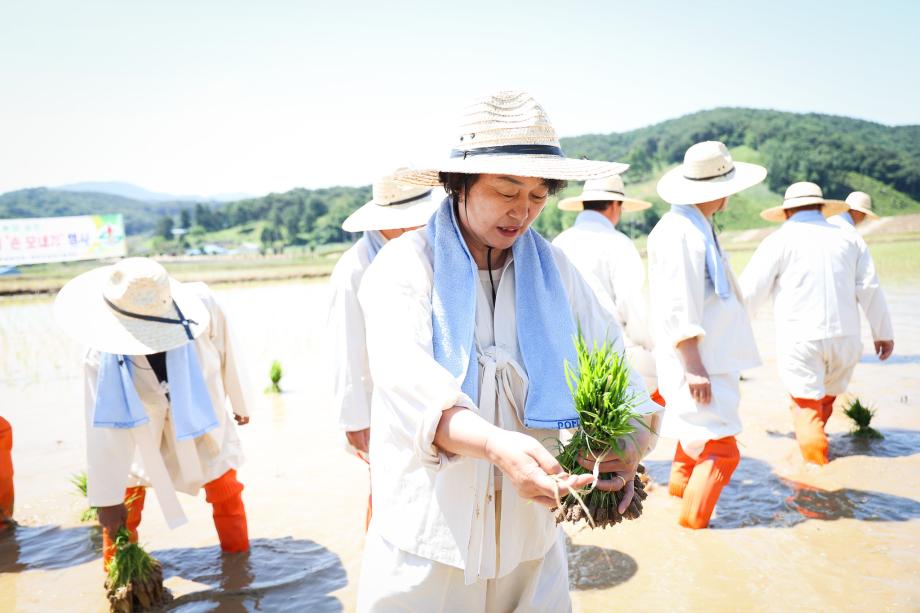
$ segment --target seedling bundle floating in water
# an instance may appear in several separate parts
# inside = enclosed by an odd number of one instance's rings
[[[115,553],[109,565],[107,578],[105,584],[111,612],[116,613],[129,613],[151,609],[167,602],[169,596],[163,585],[163,574],[161,564],[149,555],[140,545],[131,542],[129,531],[122,526],[115,537]]]
[[[265,393],[280,394],[282,391],[280,387],[280,380],[282,379],[283,373],[282,367],[280,361],[274,360],[271,365],[269,374],[270,380],[270,385],[266,388]]]
[[[864,405],[856,397],[844,411],[845,415],[851,419],[854,423],[855,427],[851,432],[852,436],[865,439],[879,439],[884,438],[882,434],[876,430],[870,427],[871,420],[876,411]]]
[[[591,472],[578,463],[579,456],[598,456],[607,451],[623,458],[625,450],[624,438],[634,439],[635,423],[644,424],[635,409],[639,399],[630,388],[630,371],[624,356],[614,351],[609,341],[590,350],[579,330],[575,343],[578,363],[576,372],[569,363],[565,364],[566,377],[581,424],[573,436],[563,447],[557,459],[568,474],[587,474]],[[561,499],[561,506],[554,512],[557,523],[564,521],[576,522],[584,518],[594,527],[617,524],[624,519],[637,519],[642,513],[642,502],[648,496],[638,473],[634,478],[635,496],[624,513],[620,515],[618,507],[624,496],[625,487],[616,493],[595,489],[578,495],[570,494]],[[599,479],[614,479],[614,474],[597,474]],[[644,472],[644,468],[640,465],[639,472]]]

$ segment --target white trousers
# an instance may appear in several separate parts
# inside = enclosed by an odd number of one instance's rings
[[[357,599],[357,611],[373,613],[408,612],[505,613],[509,612],[530,613],[563,613],[571,611],[566,553],[563,532],[544,558],[521,563],[509,574],[499,578],[481,581],[465,586],[463,570],[408,553],[393,546],[376,533],[372,522],[366,539]]]
[[[793,397],[809,399],[820,399],[827,395],[837,396],[845,392],[862,352],[862,344],[859,336],[845,336],[814,341],[779,342],[777,348],[777,361],[780,378],[787,392]]]
[[[740,397],[739,372],[710,375],[711,391],[711,401],[704,405],[696,402],[691,395],[685,371],[678,363],[673,368],[665,369],[659,368],[658,388],[666,403],[661,435],[670,438],[679,440],[684,450],[693,457],[697,457],[708,441],[736,435],[742,431],[742,425],[739,411]]]

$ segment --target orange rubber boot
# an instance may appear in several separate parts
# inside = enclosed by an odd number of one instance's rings
[[[236,479],[236,470],[230,469],[219,478],[204,485],[207,501],[213,505],[213,519],[223,552],[244,552],[249,550],[248,528],[245,510],[241,494],[245,487]]]
[[[729,481],[740,460],[740,455],[734,435],[707,442],[693,471],[683,495],[683,503],[679,520],[679,525],[693,529],[702,529],[708,527],[709,521],[723,488]]]
[[[137,530],[141,521],[143,508],[145,503],[146,489],[143,487],[128,487],[125,492],[125,505],[127,513],[125,522],[125,526],[130,534],[130,540],[136,543],[138,540],[138,534]],[[114,540],[107,530],[103,528],[103,558],[104,568],[108,570],[108,565],[115,553]]]
[[[696,461],[687,454],[678,442],[673,461],[669,481],[669,494],[672,496],[683,497],[687,485],[689,481],[695,465]]]
[[[828,441],[824,428],[825,421],[824,417],[826,409],[823,404],[823,400],[796,398],[794,396],[793,400],[797,406],[792,409],[796,436],[803,457],[806,461],[819,465],[824,465],[828,463]]]
[[[822,413],[821,417],[822,421],[825,425],[833,414],[833,406],[837,396],[826,395],[821,401],[822,405]]]
[[[664,397],[660,393],[659,389],[656,388],[650,395],[650,399],[664,408],[666,404]]]
[[[4,529],[11,521],[14,505],[14,491],[12,453],[13,437],[12,428],[8,421],[0,416],[0,530]]]

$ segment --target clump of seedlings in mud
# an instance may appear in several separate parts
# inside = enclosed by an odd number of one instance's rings
[[[280,361],[274,360],[271,365],[269,373],[270,385],[265,390],[265,394],[279,394],[282,392],[280,384],[283,374],[282,367]]]
[[[563,447],[557,458],[564,470],[571,474],[587,474],[591,472],[579,464],[578,459],[591,454],[599,456],[607,450],[623,458],[625,450],[624,438],[633,439],[636,424],[645,424],[634,410],[640,399],[630,389],[629,369],[624,355],[616,352],[608,341],[589,350],[580,330],[575,340],[577,359],[577,371],[567,362],[565,366],[566,377],[581,424],[572,437]],[[614,493],[597,489],[564,496],[555,512],[556,522],[585,520],[594,527],[605,527],[619,523],[624,519],[636,519],[641,515],[643,502],[647,496],[643,482],[638,474],[634,477],[634,497],[623,514],[619,514],[618,507],[624,496],[625,487]],[[601,479],[613,479],[613,474],[597,473],[595,477]],[[639,472],[644,474],[644,468],[640,464]]]
[[[870,427],[871,420],[875,414],[875,410],[863,405],[859,399],[855,398],[844,410],[845,415],[851,419],[854,424],[854,428],[851,432],[852,436],[864,439],[879,439],[884,438],[882,434],[876,430]]]
[[[126,527],[121,527],[115,537],[115,553],[109,565],[107,578],[105,584],[111,613],[129,613],[147,610],[161,606],[169,600],[169,594],[163,585],[163,572],[160,563],[152,557],[139,544],[131,542],[130,534]]]
[[[88,481],[87,474],[84,470],[84,472],[78,473],[72,475],[70,481],[77,489],[81,493],[84,498],[88,497],[87,485]],[[88,507],[81,513],[81,522],[88,522],[97,521],[98,515],[96,507]]]

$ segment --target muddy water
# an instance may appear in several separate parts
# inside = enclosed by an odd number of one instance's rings
[[[673,443],[663,439],[648,461],[649,472],[660,485],[652,488],[642,519],[602,531],[570,530],[571,583],[578,611],[609,611],[618,599],[641,610],[795,610],[920,609],[920,323],[911,319],[920,306],[920,285],[889,291],[897,335],[896,356],[887,365],[865,356],[850,389],[879,410],[874,424],[887,437],[882,441],[856,442],[846,435],[848,423],[839,411],[829,420],[834,460],[822,469],[802,465],[791,432],[791,420],[773,363],[772,326],[768,314],[754,322],[765,365],[746,373],[742,388],[746,430],[740,437],[743,461],[720,503],[710,531],[690,532],[675,526],[678,503],[667,495],[666,484]],[[282,396],[258,396],[251,424],[239,430],[248,456],[239,478],[243,481],[253,550],[246,556],[221,555],[204,498],[182,498],[190,524],[168,531],[152,494],[148,499],[140,539],[161,561],[176,599],[170,607],[182,611],[353,611],[359,569],[367,488],[367,468],[345,454],[328,408],[325,365],[318,350],[324,322],[325,288],[320,284],[291,284],[219,290],[246,354],[255,388],[264,389],[271,360],[280,359],[285,371]],[[0,611],[104,611],[99,531],[78,520],[84,504],[67,479],[84,467],[80,350],[55,330],[48,301],[0,303],[0,411],[14,425],[18,529],[0,538]]]

